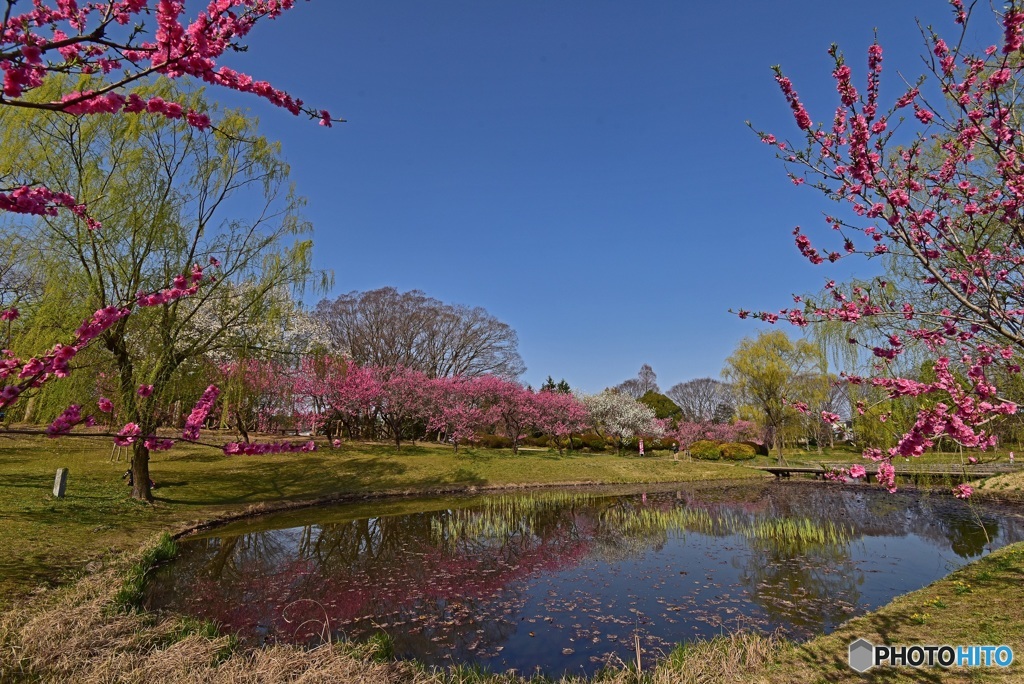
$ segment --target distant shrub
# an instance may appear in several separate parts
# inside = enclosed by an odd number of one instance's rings
[[[651,452],[661,450],[665,451],[670,450],[675,442],[675,440],[669,437],[661,438],[647,438],[643,438],[645,452]],[[639,447],[639,442],[641,438],[635,436],[623,441],[623,450],[628,451],[637,452]]]
[[[540,447],[549,447],[551,444],[551,437],[543,434],[539,436],[527,436],[521,440],[521,446]]]
[[[719,446],[722,458],[729,460],[746,460],[753,459],[757,454],[756,450],[748,444],[742,443],[726,443]]]
[[[592,451],[604,451],[607,446],[607,442],[605,438],[595,433],[586,433],[574,439],[574,448],[586,448]]]
[[[754,449],[756,455],[766,456],[770,455],[769,448],[767,444],[755,442],[750,440],[741,442],[742,444],[747,445]]]
[[[512,440],[506,436],[486,434],[479,436],[478,445],[485,448],[512,448]]]
[[[705,440],[699,440],[690,445],[689,450],[691,457],[702,460],[719,460],[721,457],[720,445],[716,442]]]

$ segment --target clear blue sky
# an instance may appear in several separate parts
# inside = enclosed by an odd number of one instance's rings
[[[797,224],[816,227],[828,205],[814,190],[793,187],[768,147],[744,126],[746,119],[784,138],[797,131],[769,67],[781,63],[817,121],[830,119],[836,102],[826,49],[838,41],[862,85],[867,49],[876,27],[884,52],[883,99],[898,96],[897,69],[912,80],[923,71],[916,17],[952,35],[949,10],[943,2],[793,0],[784,2],[572,1],[351,2],[315,0],[257,28],[237,66],[349,121],[328,130],[250,98],[217,96],[226,103],[252,107],[268,136],[280,140],[315,227],[316,263],[335,272],[335,293],[389,286],[419,290],[445,301],[483,307],[518,330],[526,380],[536,386],[549,374],[591,392],[633,376],[644,362],[652,364],[663,388],[698,376],[718,376],[725,358],[743,336],[756,334],[759,324],[734,318],[728,308],[779,309],[790,303],[790,294],[816,291],[827,278],[848,275],[851,268],[812,267],[797,254],[790,231]]]

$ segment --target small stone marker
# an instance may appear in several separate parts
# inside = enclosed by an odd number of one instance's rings
[[[63,498],[65,495],[67,483],[68,472],[68,468],[59,468],[56,473],[56,475],[53,490],[53,495],[58,498]]]

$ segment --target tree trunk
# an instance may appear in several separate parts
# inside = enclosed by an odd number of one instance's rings
[[[236,409],[235,413],[236,427],[238,432],[246,444],[250,443],[248,432],[245,427],[245,425],[240,412]]]
[[[133,444],[133,451],[131,467],[133,476],[132,497],[138,500],[152,502],[153,498],[150,485],[149,458],[149,449],[145,447],[141,437]]]

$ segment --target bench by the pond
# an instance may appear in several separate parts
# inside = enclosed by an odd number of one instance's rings
[[[1016,472],[1024,469],[1024,464],[994,463],[975,464],[935,463],[894,463],[896,477],[916,480],[936,478],[945,478],[963,480],[972,480],[1009,472]],[[784,466],[757,466],[756,469],[773,474],[777,478],[789,478],[794,474],[812,475],[817,479],[823,479],[827,472],[848,469],[854,464],[846,463],[821,463],[816,465]],[[877,465],[861,463],[866,472],[865,480],[870,482],[877,474]]]

